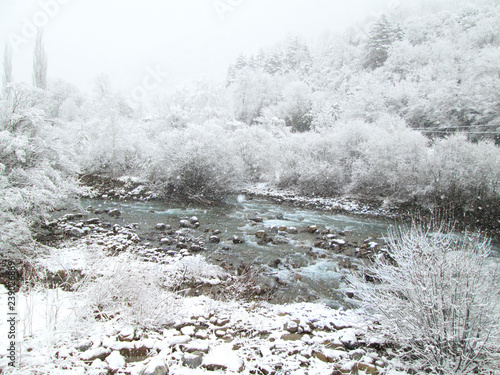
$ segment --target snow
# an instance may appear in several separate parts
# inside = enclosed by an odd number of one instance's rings
[[[201,374],[213,369],[227,368],[226,373],[251,373],[272,372],[281,367],[283,371],[300,374],[306,363],[308,375],[318,375],[331,371],[331,364],[322,361],[313,355],[315,351],[342,364],[351,362],[353,354],[347,350],[341,350],[342,342],[355,346],[358,336],[369,342],[381,342],[379,337],[369,335],[371,323],[360,311],[332,309],[320,303],[301,303],[282,305],[274,305],[263,302],[217,301],[205,296],[175,298],[175,317],[163,330],[129,319],[125,310],[112,319],[101,321],[88,321],[82,319],[89,310],[85,306],[96,297],[91,294],[36,288],[28,292],[18,293],[21,336],[27,343],[23,348],[24,367],[56,374],[66,368],[76,373],[87,366],[92,366],[90,373],[98,374],[103,368],[127,372],[131,374],[165,372],[165,359],[169,365],[169,374]],[[73,264],[93,274],[108,275],[103,277],[115,277],[125,270],[116,264],[126,261],[128,268],[142,275],[165,274],[166,270],[174,268],[174,264],[159,268],[153,264],[144,264],[124,255],[102,258],[102,248],[83,245],[84,239],[79,239],[66,246],[62,246],[44,260],[55,259],[62,254],[69,257],[72,245],[75,252],[72,259],[79,259]],[[220,270],[204,266],[203,259],[189,259],[194,266],[191,272],[199,272],[203,277],[219,275]],[[191,354],[201,357],[202,367],[191,369],[182,364]],[[126,352],[144,355],[143,361],[127,362],[124,356]],[[6,291],[3,286],[0,290],[0,302],[5,303]],[[0,357],[0,368],[5,365],[5,359]],[[0,321],[0,328],[6,330],[5,322]],[[5,353],[5,348],[1,345],[0,353]],[[334,346],[327,348],[326,342]],[[108,287],[101,283],[100,288]],[[33,350],[26,352],[28,346]]]
[[[233,350],[231,344],[221,344],[212,349],[209,353],[203,360],[203,366],[209,368],[213,366],[220,367],[236,372],[241,371],[244,365],[242,360]]]
[[[106,362],[107,362],[110,369],[114,371],[118,370],[124,367],[126,363],[124,358],[120,353],[119,351],[114,351],[106,358]]]

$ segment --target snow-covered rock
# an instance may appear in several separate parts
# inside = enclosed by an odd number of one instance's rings
[[[139,374],[142,375],[164,375],[168,374],[168,367],[164,359],[163,358],[155,357],[145,367],[141,370]]]
[[[80,358],[84,361],[92,362],[96,359],[98,359],[105,360],[108,355],[110,354],[111,350],[102,347],[98,347],[94,349],[90,349],[80,354]]]
[[[212,371],[220,369],[238,372],[242,371],[244,368],[244,362],[233,349],[232,344],[220,344],[211,350],[208,355],[205,356],[202,363],[202,366],[207,369]]]
[[[118,339],[121,341],[132,341],[134,340],[135,332],[135,328],[133,327],[126,327],[119,332]]]
[[[113,371],[116,371],[125,367],[126,364],[125,359],[120,353],[119,351],[114,351],[105,359],[108,364],[109,369]]]

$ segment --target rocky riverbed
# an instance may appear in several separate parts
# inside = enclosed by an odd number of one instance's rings
[[[40,228],[39,241],[45,244],[43,255],[39,258],[38,285],[45,285],[45,291],[20,289],[18,297],[41,310],[52,311],[56,305],[58,315],[51,318],[57,323],[76,308],[91,312],[75,321],[73,330],[52,333],[52,345],[43,346],[47,329],[47,314],[40,330],[31,327],[31,335],[24,334],[22,353],[24,373],[141,374],[147,375],[217,373],[268,374],[403,374],[392,349],[377,329],[377,324],[363,316],[360,311],[331,308],[321,303],[295,303],[269,304],[275,297],[278,287],[261,281],[258,272],[229,264],[224,259],[216,265],[207,264],[199,254],[207,254],[207,245],[222,246],[227,243],[237,246],[244,240],[235,235],[206,231],[197,217],[180,218],[175,228],[165,223],[157,223],[152,229],[161,247],[146,245],[137,233],[137,224],[118,225],[110,220],[120,218],[120,210],[97,211],[89,208],[86,213],[72,213],[63,215]],[[101,292],[109,281],[106,277],[122,278],[135,288],[142,275],[144,283],[156,283],[143,273],[146,267],[165,267],[153,269],[162,275],[161,289],[169,293],[169,303],[163,307],[160,323],[132,317],[122,308],[128,304],[136,309],[135,301],[127,302],[120,307],[112,302],[95,304],[91,293]],[[354,251],[348,244],[349,233],[335,234],[324,228],[312,225],[303,228],[281,227],[255,230],[254,236],[263,246],[292,237],[300,232],[311,237],[318,251],[313,257],[323,254]],[[380,246],[368,241],[357,252],[359,257],[372,257],[379,253]],[[20,305],[31,326],[37,326],[36,319],[30,318],[29,304]],[[120,268],[121,276],[111,265],[121,263],[125,258],[128,274]],[[127,298],[140,299],[147,289],[131,291]],[[140,305],[145,309],[153,308],[155,296]],[[6,373],[10,373],[3,356],[0,363]],[[261,224],[260,218],[254,216],[250,222]],[[73,301],[69,308],[65,308],[65,299]],[[1,299],[6,298],[6,291],[2,290]],[[116,299],[121,299],[118,286]],[[205,237],[196,236],[199,230]]]
[[[130,250],[142,261],[167,264],[174,260],[198,254],[235,276],[250,279],[257,285],[247,291],[249,295],[277,303],[312,301],[326,298],[348,304],[348,299],[336,280],[363,267],[363,263],[384,254],[383,239],[363,236],[350,230],[340,230],[319,225],[303,223],[298,227],[285,225],[287,221],[280,220],[281,225],[272,225],[276,219],[254,215],[238,219],[236,224],[228,227],[222,224],[206,223],[195,215],[183,217],[181,210],[167,217],[168,221],[153,224],[151,220],[139,223],[125,223],[122,217],[127,215],[129,207],[121,207],[125,211],[99,204],[80,212],[65,214],[41,226],[38,231],[38,241],[50,245],[66,239],[83,239],[88,243],[95,242],[111,254]],[[201,286],[192,293],[198,294],[207,293],[210,286]],[[224,219],[221,214],[217,214],[216,218]],[[326,280],[315,280],[319,276]],[[315,272],[313,267],[320,267]],[[239,230],[243,224],[244,230]]]
[[[234,202],[226,203],[231,208],[215,206],[176,208],[157,201],[141,180],[120,179],[112,188],[106,181],[89,193],[83,209],[54,213],[53,219],[37,228],[38,256],[31,278],[18,290],[21,364],[14,372],[7,365],[5,348],[0,348],[0,368],[4,373],[97,374],[189,374],[216,373],[237,374],[406,374],[417,372],[399,359],[402,349],[387,341],[377,322],[357,308],[356,296],[348,287],[347,278],[362,274],[365,263],[385,255],[385,242],[379,235],[388,224],[345,216],[333,217],[332,211],[355,212],[375,217],[388,214],[384,207],[345,200],[304,199],[281,192],[265,192],[262,187],[243,191]],[[7,298],[6,289],[0,288],[0,301]],[[276,203],[268,204],[259,196],[265,196]],[[317,211],[300,210],[295,207],[309,207]],[[6,329],[6,322],[0,322],[0,330]]]

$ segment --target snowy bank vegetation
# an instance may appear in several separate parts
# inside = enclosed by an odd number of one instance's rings
[[[44,221],[51,210],[63,207],[70,197],[75,197],[79,190],[75,179],[76,165],[69,149],[62,144],[59,138],[59,133],[62,129],[59,123],[49,122],[43,108],[43,103],[47,100],[46,93],[23,84],[10,87],[10,100],[0,100],[0,227],[2,252],[6,258],[26,260],[34,251],[31,231],[32,227]]]
[[[257,272],[235,276],[197,256],[173,260],[166,265],[136,259],[138,236],[131,230],[92,221],[67,228],[75,240],[48,247],[36,242],[34,232],[43,226],[58,230],[58,220],[48,223],[48,213],[68,205],[81,191],[76,176],[135,177],[159,198],[211,203],[243,188],[266,186],[309,197],[344,197],[398,204],[427,212],[444,210],[454,219],[500,233],[500,209],[500,7],[496,1],[480,0],[473,4],[440,2],[432,11],[412,10],[375,19],[367,33],[355,28],[308,43],[292,37],[249,56],[240,56],[228,69],[226,83],[200,82],[162,94],[134,108],[104,75],[97,78],[94,93],[86,94],[67,82],[47,80],[47,61],[40,32],[37,38],[34,69],[35,87],[13,80],[11,53],[6,47],[3,66],[4,85],[0,105],[0,262],[13,260],[22,323],[20,339],[20,368],[4,370],[7,348],[0,348],[0,372],[10,373],[156,373],[189,374],[219,370],[251,374],[400,373],[498,373],[498,309],[498,272],[489,267],[488,246],[473,235],[460,240],[445,231],[416,227],[390,233],[388,247],[369,270],[372,282],[357,285],[366,311],[336,311],[318,304],[276,306],[240,300],[257,295]],[[185,294],[192,289],[212,291],[220,285],[218,296],[191,298]],[[377,327],[385,328],[386,339],[379,338]],[[5,285],[6,267],[1,267],[0,278]],[[6,300],[8,293],[1,289],[0,299]],[[153,249],[167,257],[165,249]]]
[[[306,196],[351,196],[409,203],[427,209],[444,207],[456,218],[470,217],[484,227],[498,228],[500,166],[499,135],[499,73],[497,61],[500,44],[498,3],[485,0],[472,5],[437,6],[431,14],[415,9],[374,20],[367,33],[354,28],[341,35],[328,35],[311,45],[297,38],[289,38],[252,56],[241,56],[229,68],[225,86],[204,81],[160,95],[134,109],[103,75],[98,78],[94,95],[85,95],[69,84],[62,82],[48,83],[44,105],[35,106],[57,124],[59,140],[66,145],[65,152],[72,153],[81,173],[120,176],[124,174],[147,178],[160,197],[194,197],[201,201],[219,200],[228,193],[249,184],[266,183],[271,186],[292,189]],[[15,96],[4,97],[5,106],[13,106]],[[24,116],[22,108],[15,113]]]
[[[489,258],[491,251],[488,241],[475,234],[469,233],[462,237],[452,234],[452,228],[413,224],[410,228],[393,229],[388,236],[388,250],[379,256],[375,263],[365,270],[366,279],[359,279],[353,284],[360,302],[379,319],[384,331],[392,340],[400,345],[402,358],[416,358],[420,363],[419,367],[438,374],[465,374],[492,371],[497,360],[500,347],[500,296],[498,292],[500,269],[495,259]]]

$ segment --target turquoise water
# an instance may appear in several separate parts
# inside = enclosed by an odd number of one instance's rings
[[[363,261],[354,256],[354,250],[368,240],[384,246],[384,236],[394,222],[380,218],[365,217],[358,215],[344,215],[274,203],[268,200],[260,198],[248,199],[244,196],[232,196],[221,206],[204,207],[155,201],[109,201],[102,199],[85,199],[81,201],[82,207],[92,206],[93,210],[119,208],[122,215],[118,218],[112,218],[106,215],[101,216],[111,223],[117,223],[121,225],[136,224],[137,232],[147,246],[159,246],[160,235],[154,229],[157,223],[170,224],[174,230],[179,229],[179,219],[195,216],[199,219],[200,227],[196,229],[189,229],[190,235],[204,241],[207,251],[203,254],[214,263],[235,267],[242,263],[251,264],[260,267],[267,283],[279,285],[277,297],[281,302],[312,300],[322,300],[337,307],[345,304],[343,293],[346,287],[345,278],[352,270],[363,265]],[[321,230],[327,229],[339,238],[348,241],[350,251],[337,254],[330,250],[319,249],[314,246],[324,235],[308,233],[307,228],[314,224]],[[281,226],[297,228],[297,234],[285,234],[286,244],[259,244],[255,232]],[[215,229],[219,231],[220,243],[209,243],[208,239]],[[234,244],[232,240],[233,235],[245,240],[243,244]],[[255,222],[249,219],[260,217],[262,222]]]

